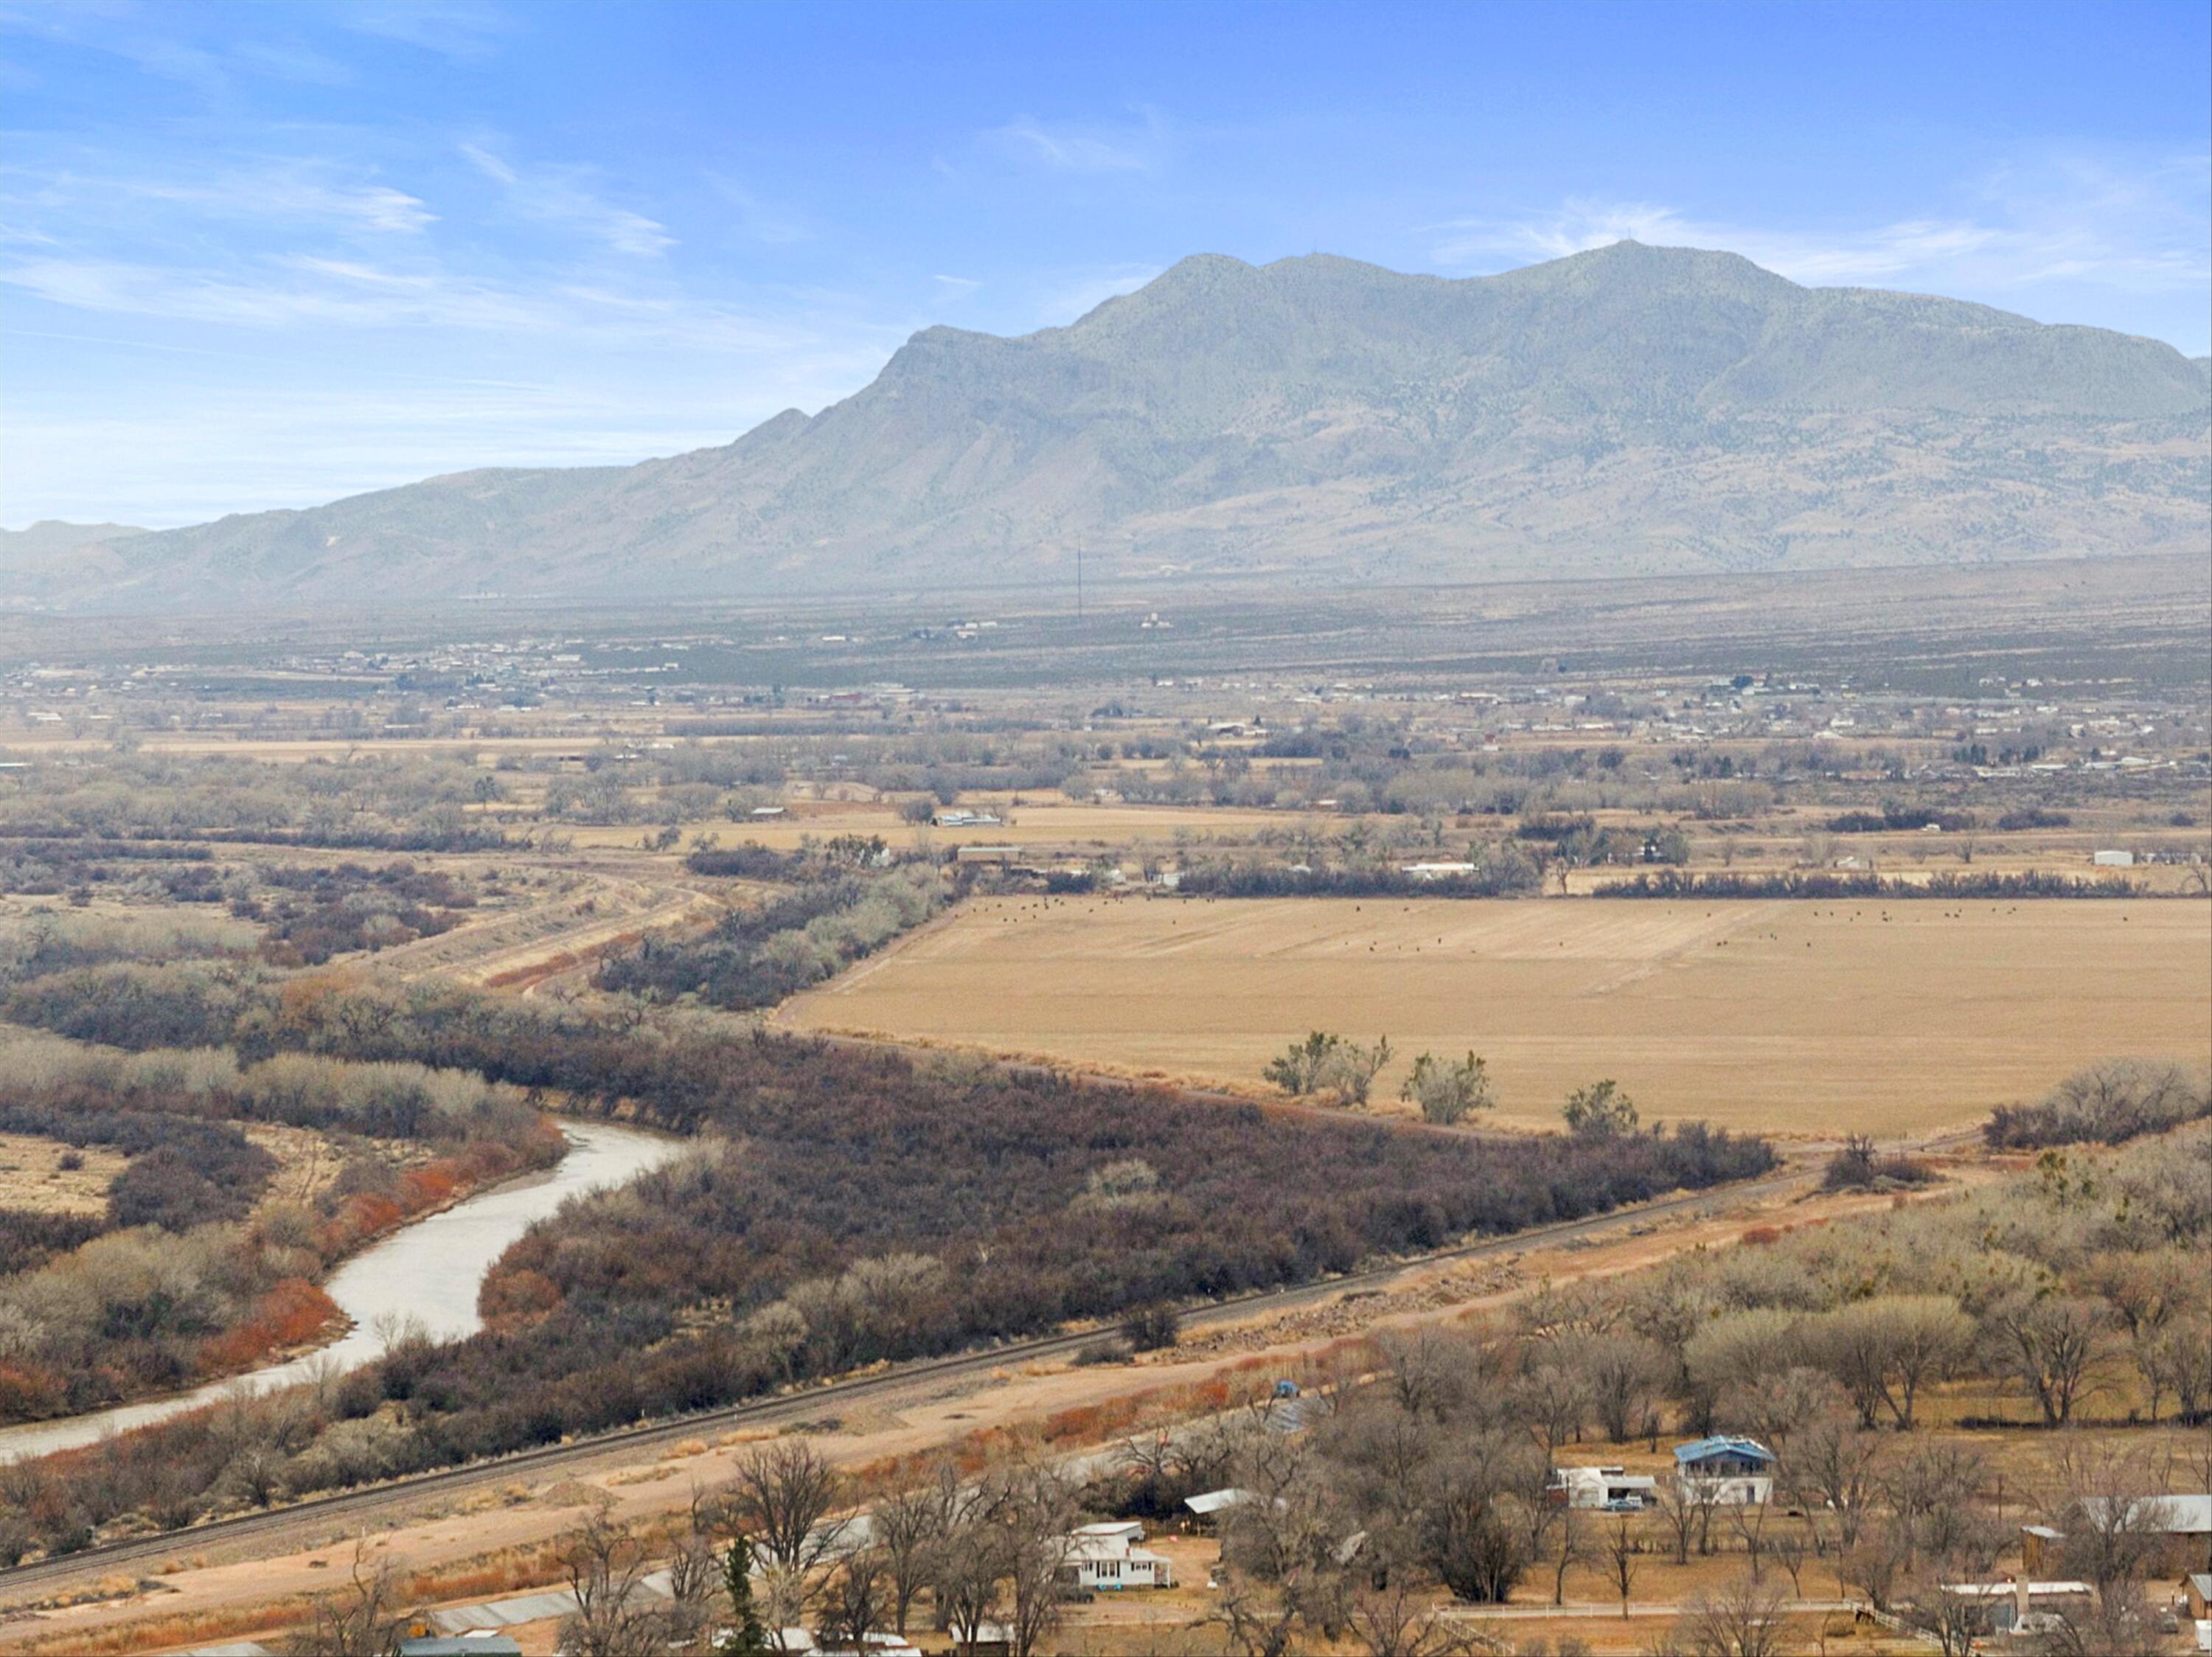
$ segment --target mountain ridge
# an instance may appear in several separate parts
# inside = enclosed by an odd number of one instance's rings
[[[95,609],[337,600],[402,588],[428,600],[491,590],[518,597],[751,595],[1063,579],[1079,549],[1096,575],[1278,573],[1295,581],[1457,580],[1949,562],[2184,550],[2200,542],[2212,497],[2205,364],[2154,340],[2030,320],[1969,302],[1871,289],[1804,289],[1737,255],[1625,243],[1483,278],[1407,275],[1327,253],[1259,265],[1200,253],[1066,326],[1008,338],[936,326],[915,333],[864,389],[811,415],[787,409],[726,444],[618,467],[475,469],[311,508],[102,540],[79,582],[47,566],[0,576],[0,597]]]

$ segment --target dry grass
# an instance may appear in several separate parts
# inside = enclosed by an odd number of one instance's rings
[[[110,1185],[127,1164],[125,1156],[99,1145],[75,1148],[61,1142],[36,1136],[0,1133],[0,1207],[35,1212],[92,1215],[105,1212]],[[76,1161],[75,1168],[63,1166],[65,1160]]]
[[[1423,1050],[1485,1054],[1508,1118],[1550,1122],[1567,1090],[1600,1076],[1616,1076],[1650,1117],[1687,1118],[1783,1132],[1899,1134],[1972,1121],[1993,1105],[2035,1095],[2064,1073],[2101,1057],[2138,1052],[2212,1062],[2212,905],[2194,902],[1892,903],[1370,900],[1168,901],[1099,899],[986,899],[787,1007],[799,1027],[868,1031],[1172,1075],[1253,1083],[1267,1056],[1310,1027],[1390,1037],[1401,1056],[1376,1090],[1392,1095],[1406,1060]]]

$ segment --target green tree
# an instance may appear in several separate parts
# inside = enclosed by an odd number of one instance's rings
[[[750,1544],[742,1534],[732,1541],[723,1560],[723,1583],[732,1607],[732,1627],[717,1642],[718,1657],[769,1657],[771,1650],[767,1634],[755,1605],[751,1581],[752,1563]]]
[[[1639,1124],[1639,1115],[1631,1098],[1620,1090],[1614,1080],[1605,1079],[1571,1093],[1562,1109],[1563,1118],[1574,1136],[1587,1139],[1604,1139],[1634,1132]]]
[[[1425,1052],[1418,1057],[1401,1090],[1401,1098],[1418,1104],[1426,1121],[1443,1124],[1455,1124],[1473,1112],[1489,1109],[1494,1105],[1485,1061],[1470,1051],[1461,1062],[1439,1059]]]
[[[1291,1043],[1282,1053],[1268,1062],[1263,1070],[1263,1078],[1290,1093],[1300,1096],[1314,1093],[1322,1084],[1326,1067],[1343,1042],[1343,1037],[1313,1030],[1302,1041]]]

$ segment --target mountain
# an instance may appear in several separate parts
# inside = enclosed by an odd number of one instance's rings
[[[301,510],[111,540],[82,576],[5,595],[107,608],[449,597],[756,594],[1062,581],[1079,548],[1096,579],[1172,570],[1202,576],[1267,573],[1278,582],[1448,581],[1960,562],[2203,550],[2212,490],[2206,367],[2160,343],[2095,329],[2047,326],[1972,303],[1868,289],[1806,289],[1732,254],[1623,244],[1493,277],[1450,281],[1317,254],[1261,266],[1198,255],[1067,326],[1011,339],[937,326],[915,335],[866,388],[811,417],[788,410],[726,446],[618,468],[471,471]]]

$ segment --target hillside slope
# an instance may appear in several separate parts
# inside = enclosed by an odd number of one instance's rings
[[[728,445],[620,468],[470,472],[332,503],[112,541],[82,575],[4,594],[106,608],[455,595],[753,594],[1059,580],[1080,546],[1094,575],[1273,573],[1289,582],[1486,579],[1958,562],[2202,549],[2212,501],[2205,367],[2161,344],[2095,329],[2046,326],[1971,303],[1870,290],[1803,289],[1731,254],[1621,245],[1491,277],[1448,281],[1318,255],[1256,268],[1222,256],[1196,256],[1067,326],[1010,339],[937,326],[914,336],[867,388],[811,417],[790,410]]]

